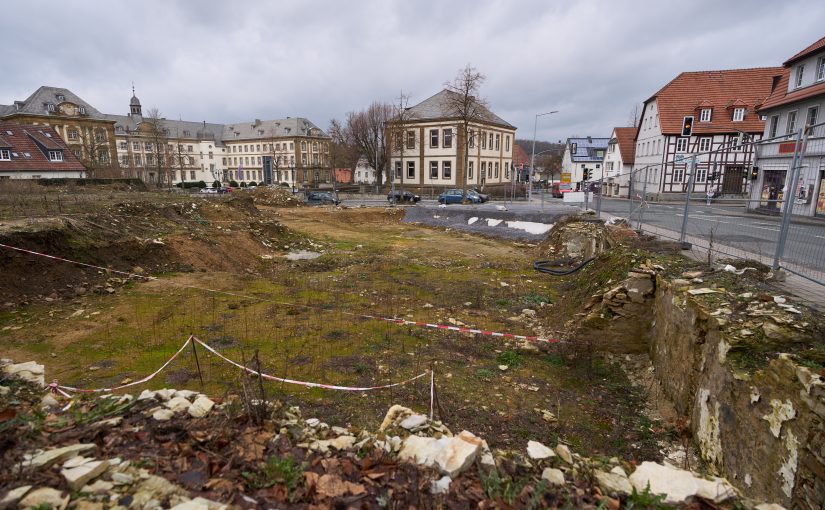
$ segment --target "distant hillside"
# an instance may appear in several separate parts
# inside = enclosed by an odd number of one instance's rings
[[[536,153],[552,149],[563,151],[565,144],[563,143],[556,143],[536,140],[535,149]],[[532,140],[522,139],[516,139],[515,143],[521,147],[529,157],[532,151]]]

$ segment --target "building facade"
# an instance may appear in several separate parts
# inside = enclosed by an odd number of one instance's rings
[[[41,85],[28,99],[14,101],[12,105],[0,105],[0,119],[37,126],[49,126],[64,140],[73,154],[87,168],[87,177],[117,177],[120,173],[116,158],[114,122],[68,89]]]
[[[448,90],[443,90],[437,94],[406,110],[403,119],[389,123],[386,136],[391,153],[389,179],[394,180],[395,186],[432,187],[482,187],[509,184],[514,177],[512,170],[512,162],[516,128],[479,104],[474,120],[468,123],[469,136],[465,143],[463,122],[456,114],[452,105],[456,95]]]
[[[798,215],[825,217],[825,126],[820,125],[825,119],[823,112],[825,105],[825,37],[788,59],[783,65],[781,77],[758,112],[767,118],[763,135],[766,141],[758,147],[755,165],[758,169],[757,178],[751,190],[750,208],[764,212],[778,212],[782,202],[790,190],[793,201],[792,212]],[[795,146],[796,133],[806,127],[807,141],[799,175],[797,182],[789,182],[791,178],[790,172]]]
[[[602,178],[603,170],[602,165],[610,138],[602,138],[586,137],[584,138],[568,138],[562,158],[562,166],[560,183],[565,184],[571,184],[573,189],[580,190],[586,175],[590,174],[590,181],[597,181]]]
[[[23,124],[9,121],[0,121],[0,180],[55,178],[82,178],[86,176],[86,169],[77,158],[72,150],[51,126]]]
[[[609,140],[603,163],[604,182],[604,195],[627,197],[630,191],[629,184],[635,158],[635,141],[636,127],[615,127]]]
[[[376,183],[376,170],[369,164],[368,160],[365,156],[361,156],[358,160],[355,167],[353,179],[355,184],[365,184],[372,185]]]
[[[719,195],[742,197],[748,192],[750,170],[753,160],[753,145],[741,143],[746,140],[760,140],[766,123],[756,111],[770,94],[772,85],[781,72],[781,68],[757,68],[717,71],[688,72],[682,73],[645,101],[639,125],[636,131],[634,193],[643,191],[653,199],[686,194],[690,177],[691,157],[698,159],[692,192],[703,195],[709,192]],[[689,132],[683,129],[689,120]]]

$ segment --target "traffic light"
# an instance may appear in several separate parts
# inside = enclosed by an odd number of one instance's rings
[[[584,169],[583,176],[583,180],[585,180],[586,181],[591,179],[592,171],[591,169]]]
[[[689,137],[692,133],[692,128],[694,117],[692,116],[685,116],[683,119],[682,131],[681,135],[684,137]]]
[[[750,176],[751,180],[755,180],[758,178],[759,168],[758,166],[753,166],[751,169]]]

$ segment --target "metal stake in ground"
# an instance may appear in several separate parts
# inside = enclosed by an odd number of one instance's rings
[[[200,366],[196,348],[195,343],[197,342],[191,341],[191,345],[196,363],[197,368],[200,381],[201,392],[203,391],[204,385],[201,368]],[[190,333],[190,340],[194,335]]]
[[[803,128],[797,133],[791,167],[786,179],[783,195],[782,217],[780,225],[780,230],[772,268],[775,271],[779,269],[790,224],[791,216],[793,212],[793,204],[794,188],[798,180],[798,176],[802,167],[802,161],[804,157],[804,147],[807,141],[808,133],[807,128]],[[803,138],[803,131],[805,134]]]
[[[689,204],[692,190],[694,183],[698,157],[694,156],[691,163],[691,169],[688,181],[686,196],[684,207],[682,226],[680,236],[680,243],[683,250],[687,250],[691,248],[691,243],[686,242],[686,234],[689,211]]]

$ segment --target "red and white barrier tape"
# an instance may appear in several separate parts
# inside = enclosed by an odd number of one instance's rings
[[[448,325],[405,320],[405,319],[385,317],[342,311],[343,315],[374,320],[378,320],[399,325],[415,326],[432,329],[446,330],[466,333],[543,343],[567,343],[561,340],[529,335],[521,335]],[[154,281],[165,281],[154,277],[135,274],[71,260],[59,257],[0,243],[0,247],[60,261],[97,269],[136,278]],[[267,299],[259,297],[189,285],[168,281],[171,285],[207,292],[280,305],[284,306],[314,308],[325,311],[325,307],[314,305],[303,305]]]
[[[363,392],[390,388],[407,384],[427,375],[428,371],[422,373],[404,381],[384,385],[369,387],[354,387],[324,384],[301,381],[278,377],[259,372],[255,370],[240,364],[226,357],[196,337],[192,337],[194,341],[209,351],[225,361],[249,373],[257,375],[265,379],[290,384],[313,388],[320,388],[344,391],[356,391]]]

